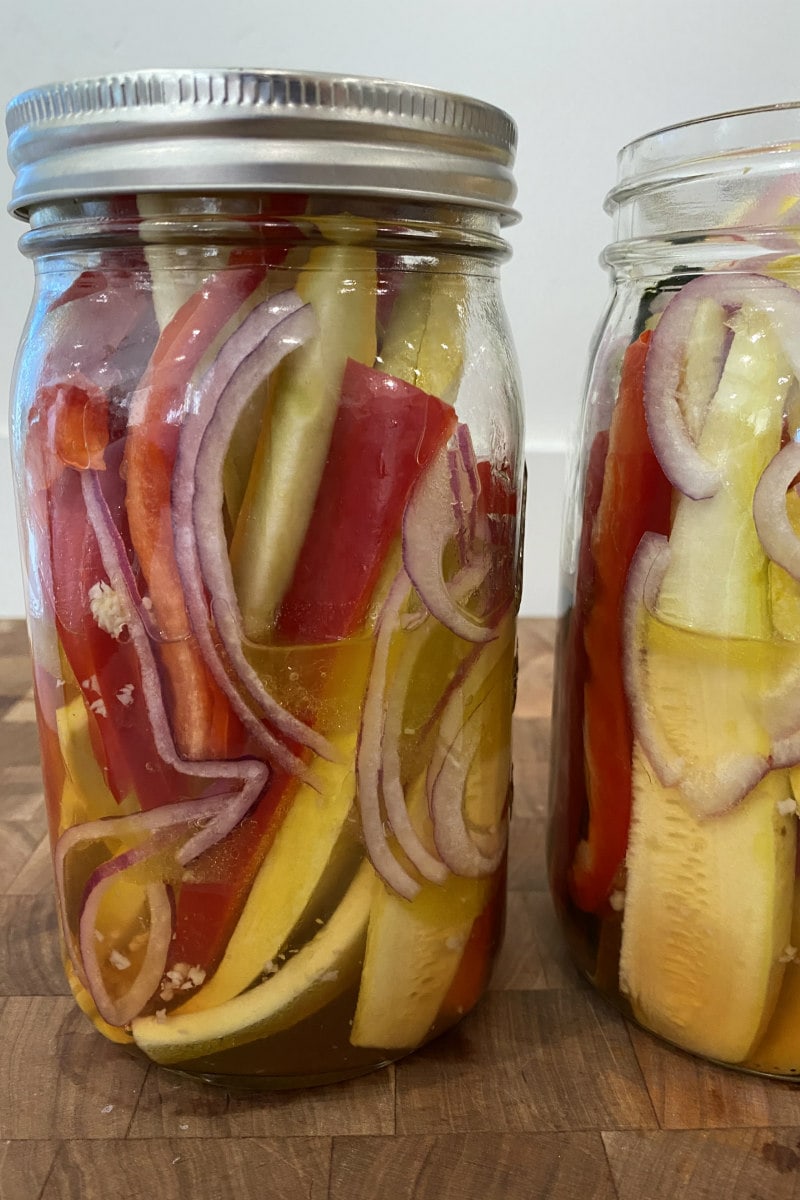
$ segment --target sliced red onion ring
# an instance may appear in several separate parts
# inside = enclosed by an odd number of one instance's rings
[[[713,496],[721,484],[720,470],[700,453],[691,434],[678,397],[685,347],[690,343],[693,327],[703,296],[686,295],[692,285],[688,283],[667,305],[654,332],[646,358],[644,400],[648,432],[655,454],[670,483],[693,500]],[[720,345],[720,370],[717,381],[721,376],[723,341]],[[707,403],[712,399],[713,391],[707,398]]]
[[[142,852],[123,855],[97,869],[88,883],[79,921],[79,947],[87,986],[99,1015],[111,1025],[124,1026],[138,1016],[157,990],[166,967],[173,931],[173,910],[168,889],[163,883],[147,883],[145,890],[150,915],[148,940],[144,960],[126,992],[118,999],[113,999],[107,990],[98,954],[99,947],[96,935],[98,917],[103,897],[125,872],[143,861]]]
[[[182,432],[173,486],[176,555],[184,583],[191,622],[210,667],[247,729],[290,773],[306,775],[306,768],[269,733],[239,693],[220,659],[208,626],[209,618],[204,591],[208,590],[213,618],[228,662],[255,705],[278,731],[330,761],[338,756],[328,740],[281,707],[269,693],[242,651],[243,629],[228,556],[222,515],[224,458],[239,417],[255,391],[285,355],[312,335],[317,325],[312,310],[293,293],[286,291],[257,307],[227,343],[201,385],[196,410],[187,416]]]
[[[718,469],[700,454],[687,428],[678,399],[679,382],[683,366],[683,351],[689,340],[700,303],[710,299],[731,312],[746,304],[767,314],[795,375],[800,379],[800,293],[783,283],[757,274],[723,273],[698,277],[683,286],[666,307],[652,338],[645,366],[645,408],[650,439],[663,470],[672,484],[691,499],[709,498],[718,490],[721,478]]]
[[[661,785],[678,789],[697,816],[712,816],[724,813],[745,798],[770,769],[773,761],[760,754],[736,753],[724,760],[718,760],[707,770],[692,765],[671,748],[660,733],[648,695],[649,689],[647,651],[644,624],[647,614],[656,614],[659,594],[670,559],[669,542],[661,535],[646,533],[640,542],[629,569],[623,606],[624,684],[631,711],[634,732]]]
[[[448,450],[448,461],[450,469],[453,512],[453,518],[456,526],[460,558],[462,564],[467,562],[470,546],[474,543],[477,530],[477,499],[481,490],[480,480],[477,469],[477,462],[468,426],[459,421],[455,434],[455,447]]]
[[[125,842],[141,840],[139,844],[121,855],[113,857],[98,870],[104,871],[98,882],[107,875],[161,853],[172,844],[182,843],[174,858],[177,866],[185,866],[211,845],[222,839],[246,813],[245,805],[252,806],[252,796],[243,791],[181,801],[167,807],[115,817],[104,818],[70,827],[61,834],[54,847],[54,871],[57,899],[65,941],[70,958],[81,981],[89,987],[88,973],[84,969],[67,924],[66,886],[65,875],[68,856],[81,845],[119,840]],[[194,827],[198,831],[181,841]]]
[[[434,829],[435,844],[443,860],[454,874],[464,877],[478,878],[493,874],[502,861],[507,841],[508,821],[502,818],[492,838],[493,844],[489,853],[480,849],[466,823],[463,811],[464,790],[471,767],[479,752],[482,703],[473,712],[452,743],[441,767],[430,788],[429,803]]]
[[[482,625],[456,604],[443,572],[443,556],[448,542],[458,534],[458,523],[453,516],[451,479],[447,451],[443,449],[434,459],[414,487],[405,509],[403,525],[403,559],[405,570],[423,602],[432,615],[456,635],[470,642],[483,643],[496,638],[496,624]]]
[[[426,849],[419,837],[410,818],[400,775],[399,745],[401,736],[402,704],[395,704],[390,722],[387,696],[389,651],[393,634],[400,624],[400,612],[413,594],[409,579],[403,570],[399,575],[382,609],[377,623],[374,656],[364,707],[357,770],[359,795],[383,798],[386,816],[399,845],[422,876],[432,882],[443,883],[449,874],[445,866]],[[415,659],[409,655],[394,673],[392,688],[402,687],[404,696],[408,678],[402,668],[410,662],[412,669]]]
[[[126,556],[124,545],[118,535],[114,537],[104,518],[103,510],[105,503],[96,472],[86,470],[81,476],[83,494],[88,516],[96,535],[103,565],[111,586],[128,608],[128,626],[140,666],[143,696],[158,753],[164,762],[186,776],[213,780],[230,779],[242,783],[248,800],[246,811],[257,797],[270,774],[266,765],[253,759],[230,762],[209,761],[201,762],[184,760],[177,754],[164,705],[159,674],[148,635],[138,616],[128,588],[122,561]]]
[[[465,789],[470,770],[479,750],[484,705],[489,699],[492,689],[478,704],[467,719],[463,720],[464,703],[461,689],[451,695],[441,717],[439,736],[429,765],[426,782],[429,809],[433,823],[435,845],[443,861],[455,875],[474,878],[493,874],[502,860],[507,840],[507,819],[501,820],[491,839],[492,845],[488,852],[477,845],[474,834],[468,827],[464,812]],[[463,693],[476,695],[500,662],[506,648],[505,638],[481,650],[464,682]]]
[[[184,842],[173,859],[178,866],[186,866],[208,848],[222,839],[244,817],[249,799],[244,791],[179,803],[164,809],[90,822],[67,830],[57,844],[55,857],[57,888],[66,942],[73,962],[90,992],[99,1014],[112,1025],[125,1025],[138,1015],[157,989],[165,969],[173,932],[173,911],[166,885],[159,881],[145,885],[150,912],[149,938],[144,960],[128,991],[118,1000],[112,999],[106,988],[98,956],[97,923],[103,897],[125,872],[169,851],[190,828],[198,830]],[[79,963],[76,958],[65,916],[65,884],[64,873],[67,854],[79,844],[139,834],[145,838],[142,843],[108,860],[93,872],[85,888],[78,929]]]
[[[411,900],[420,892],[420,884],[408,874],[392,853],[385,833],[380,799],[381,757],[385,689],[392,630],[397,627],[399,614],[411,591],[410,580],[402,569],[394,580],[379,616],[371,671],[363,706],[362,722],[359,731],[356,762],[357,792],[365,847],[374,868],[388,886],[405,898]],[[401,817],[399,823],[405,838],[410,828],[414,840],[419,841],[406,813],[407,828]],[[427,854],[420,842],[418,848]]]
[[[631,710],[634,731],[662,786],[671,787],[677,784],[684,769],[683,760],[668,753],[663,746],[646,698],[647,694],[645,676],[643,620],[647,611],[654,612],[658,596],[670,559],[670,548],[667,538],[659,534],[645,533],[640,541],[629,568],[623,602],[623,675],[624,687]]]
[[[157,751],[164,762],[185,776],[216,781],[228,779],[242,785],[241,798],[231,809],[231,819],[219,822],[217,839],[226,835],[250,808],[261,792],[270,774],[268,766],[254,759],[245,759],[234,762],[206,761],[186,761],[180,757],[175,747],[162,695],[160,677],[149,637],[139,617],[129,591],[122,561],[125,557],[125,548],[118,534],[115,538],[105,521],[103,511],[105,503],[96,472],[86,470],[81,476],[83,494],[88,516],[96,535],[102,563],[111,586],[128,609],[128,627],[139,662],[143,696]],[[216,840],[208,836],[210,826],[192,842],[197,846],[192,855],[196,856]],[[185,846],[182,855],[188,851]]]
[[[766,555],[790,574],[795,580],[800,581],[800,540],[788,517],[786,502],[787,492],[800,473],[800,442],[789,442],[775,455],[764,471],[755,490],[753,502],[753,515],[756,530]]]

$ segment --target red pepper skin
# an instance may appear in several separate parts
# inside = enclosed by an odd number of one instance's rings
[[[34,542],[31,569],[39,571],[45,562],[53,593],[47,597],[62,649],[87,703],[101,709],[90,722],[93,746],[110,791],[119,802],[135,792],[143,809],[180,799],[172,773],[163,767],[153,742],[143,701],[137,657],[124,635],[118,640],[99,627],[89,607],[89,589],[106,578],[99,550],[83,501],[78,466],[102,466],[105,495],[114,514],[121,515],[123,491],[118,472],[119,446],[107,447],[108,404],[103,390],[85,379],[82,386],[73,381],[40,388],[30,409],[25,455],[31,538]],[[49,710],[44,690],[38,699],[43,714]],[[49,735],[42,733],[47,768]],[[43,579],[38,590],[46,593]]]
[[[291,805],[298,783],[280,771],[276,771],[252,813],[217,846],[192,865],[192,875],[198,878],[196,882],[182,885],[177,902],[171,957],[172,961],[201,965],[208,975],[220,961],[262,861],[269,850]]]
[[[400,533],[404,508],[414,481],[455,429],[456,417],[452,407],[407,383],[349,359],[344,372],[338,413],[314,511],[293,578],[278,615],[276,633],[282,641],[311,644],[335,641],[351,635],[362,625],[390,546]]]
[[[584,627],[586,670],[584,693],[584,744],[589,822],[584,839],[578,843],[569,876],[569,891],[576,905],[585,912],[597,912],[606,902],[625,856],[630,822],[632,733],[623,680],[622,607],[627,574],[636,548],[645,532],[668,533],[672,492],[651,447],[645,421],[643,395],[645,363],[651,334],[648,330],[628,348],[624,359],[618,399],[611,422],[602,494],[592,534],[593,596]]]
[[[406,500],[415,480],[455,428],[456,418],[452,407],[408,384],[350,360],[343,378],[339,409],[317,501],[292,583],[281,607],[277,627],[280,638],[306,644],[338,641],[354,634],[363,624],[380,572],[393,541],[399,537]],[[258,869],[293,798],[297,783],[277,771],[255,810],[218,850],[225,871],[215,871],[213,851],[201,868],[209,878],[182,890],[178,900],[174,946],[175,960],[211,968],[218,962]],[[313,714],[302,715],[313,723]]]
[[[63,650],[88,705],[100,701],[101,707],[94,724],[97,736],[95,746],[108,785],[118,802],[134,792],[145,811],[187,797],[187,782],[163,763],[156,750],[143,697],[138,658],[124,631],[118,640],[98,625],[89,607],[88,589],[106,578],[97,541],[87,515],[78,472],[68,468],[50,488],[51,563],[56,627]],[[121,500],[111,507],[119,511]]]
[[[224,758],[229,753],[229,730],[238,728],[227,701],[209,673],[190,627],[176,560],[171,515],[171,482],[177,454],[180,424],[192,375],[212,341],[264,277],[265,267],[258,266],[226,271],[212,277],[181,307],[164,330],[137,390],[144,400],[127,432],[124,467],[127,488],[126,505],[131,544],[142,569],[157,622],[167,640],[160,648],[160,659],[166,671],[173,731],[179,753],[189,759]]]
[[[586,472],[577,577],[578,583],[575,603],[560,621],[556,640],[553,701],[553,750],[551,758],[550,789],[552,799],[548,835],[547,857],[551,890],[558,906],[563,909],[567,902],[567,878],[581,834],[581,827],[587,808],[583,739],[584,733],[584,682],[586,675],[586,655],[584,633],[586,616],[591,607],[594,587],[594,566],[591,551],[592,534],[601,496],[609,439],[608,430],[597,432],[591,446]]]

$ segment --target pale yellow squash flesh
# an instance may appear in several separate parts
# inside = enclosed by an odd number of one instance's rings
[[[620,963],[620,984],[638,1018],[648,1027],[690,1049],[721,1061],[742,1062],[769,1022],[784,971],[780,958],[789,938],[796,843],[795,821],[783,817],[776,806],[790,795],[787,772],[772,772],[731,812],[711,817],[696,816],[678,788],[663,788],[639,746],[634,751],[633,801]],[[790,374],[765,315],[741,310],[722,379],[705,417],[698,448],[719,470],[723,481],[715,496],[698,502],[681,495],[676,507],[670,540],[670,561],[657,601],[656,616],[666,624],[724,639],[741,638],[767,643],[772,637],[766,560],[752,520],[752,496],[761,474],[780,446],[783,413]],[[715,689],[736,688],[742,680],[726,677],[717,662]],[[650,687],[659,688],[657,671],[651,671]],[[700,686],[692,673],[686,686]]]
[[[485,879],[462,879],[451,876],[444,885],[426,884],[411,903],[380,886],[376,892],[370,916],[362,979],[350,1041],[356,1046],[382,1048],[388,1050],[410,1049],[420,1044],[430,1032],[458,968],[474,922],[488,901],[492,881]]]
[[[323,878],[345,822],[352,808],[355,792],[355,740],[352,736],[347,747],[337,744],[345,757],[344,763],[318,762],[316,770],[321,792],[304,783],[298,788],[273,844],[256,877],[243,910],[220,963],[213,976],[178,1009],[173,1012],[172,1016],[215,1007],[244,991],[283,947]]]
[[[278,606],[290,583],[312,513],[329,446],[337,410],[343,373],[348,358],[372,366],[376,350],[375,315],[375,251],[359,246],[328,244],[313,248],[295,287],[302,300],[312,306],[319,330],[285,359],[276,375],[268,417],[263,423],[250,477],[231,545],[231,565],[247,638],[255,642],[266,641]]]
[[[796,841],[793,818],[782,816],[777,807],[790,794],[785,772],[772,773],[737,807],[722,817],[699,820],[688,812],[675,790],[663,788],[640,753],[634,759],[635,806],[630,835],[620,982],[638,1018],[652,1030],[687,1049],[724,1062],[742,1062],[760,1037],[775,1005],[784,969],[779,960],[789,942]]]
[[[134,1041],[154,1061],[165,1064],[176,1063],[216,1053],[272,1035],[292,1026],[322,1009],[352,983],[359,965],[376,878],[372,867],[365,862],[360,869],[341,902],[326,925],[298,953],[288,957],[277,973],[244,993],[212,1009],[177,1015],[140,1017],[132,1023]]]

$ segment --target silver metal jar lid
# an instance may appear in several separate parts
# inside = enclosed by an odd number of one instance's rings
[[[516,191],[512,172],[517,128],[506,112],[479,101],[427,88],[370,78],[265,70],[163,70],[159,69],[44,86],[18,95],[8,106],[9,161],[16,177],[9,211],[24,218],[33,205],[76,197],[94,197],[145,192],[294,191],[329,192],[466,204],[497,211],[505,224],[517,218],[512,206]]]

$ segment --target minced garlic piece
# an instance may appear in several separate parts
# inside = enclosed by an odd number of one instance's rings
[[[793,962],[797,959],[798,949],[791,945],[787,945],[783,952],[779,957],[778,961],[781,963],[788,963]]]
[[[624,909],[625,901],[625,893],[621,890],[614,890],[609,897],[609,904],[614,911],[619,912]]]
[[[116,694],[116,698],[123,706],[128,707],[133,703],[133,697],[134,685],[131,683],[126,683]]]
[[[776,803],[778,814],[785,816],[797,814],[797,805],[796,801],[792,796]]]
[[[168,1001],[172,999],[176,991],[187,991],[199,986],[204,982],[206,975],[205,970],[199,966],[191,966],[187,963],[181,962],[176,964],[166,972],[159,995],[163,1000]]]
[[[91,612],[98,626],[113,637],[118,639],[128,620],[126,608],[123,598],[105,581],[98,581],[89,590],[88,595]]]
[[[131,965],[131,961],[124,955],[115,949],[111,951],[108,959],[109,963],[118,970],[127,970]]]

